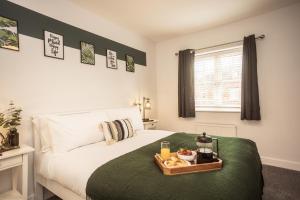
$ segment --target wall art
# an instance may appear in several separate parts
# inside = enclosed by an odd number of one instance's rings
[[[81,49],[81,63],[93,65],[95,65],[95,54],[94,45],[84,42],[81,41],[80,43]]]
[[[107,49],[107,56],[106,54],[107,58],[107,68],[117,69],[118,68],[117,63],[117,52]]]
[[[147,66],[146,57],[146,52],[140,50],[126,45],[121,43],[104,37],[78,27],[74,26],[74,24],[70,24],[50,17],[40,13],[17,4],[10,1],[4,0],[0,1],[0,15],[18,21],[18,33],[22,35],[38,39],[45,39],[43,34],[44,30],[50,31],[64,36],[64,40],[63,43],[65,47],[70,47],[76,49],[78,49],[80,54],[80,41],[90,42],[94,45],[95,49],[95,54],[106,56],[106,50],[110,49],[117,52],[118,62],[121,60],[125,61],[125,54],[133,56],[135,64],[138,64],[142,66]],[[20,49],[23,42],[19,41],[20,45]]]
[[[126,64],[126,71],[131,72],[135,72],[134,59],[132,56],[128,55],[125,56]]]
[[[55,33],[44,30],[44,54],[45,56],[60,59],[64,59],[64,45],[63,36]]]
[[[18,28],[18,24],[16,20],[11,19],[1,16],[0,17],[0,47],[3,48],[18,51],[19,49],[19,45]]]

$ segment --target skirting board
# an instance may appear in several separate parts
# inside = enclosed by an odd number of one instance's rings
[[[283,168],[299,171],[300,171],[300,162],[284,160],[282,159],[273,158],[271,157],[261,156],[262,163],[264,164],[273,166]]]

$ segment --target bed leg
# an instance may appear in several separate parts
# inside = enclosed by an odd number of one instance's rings
[[[40,184],[36,182],[35,185],[35,200],[44,200],[43,190],[43,186]]]

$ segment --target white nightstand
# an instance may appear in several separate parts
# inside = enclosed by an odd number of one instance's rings
[[[159,121],[155,119],[151,119],[151,121],[143,122],[144,128],[146,130],[152,129],[156,129],[156,127],[158,122]]]
[[[12,190],[9,191],[4,193],[0,194],[0,200],[27,200],[28,194],[28,154],[34,151],[35,150],[31,147],[26,145],[20,145],[22,146],[18,149],[12,150],[5,152],[2,153],[2,156],[0,156],[0,171],[6,170],[8,169],[12,169]],[[17,192],[18,171],[18,167],[22,167],[22,193]]]

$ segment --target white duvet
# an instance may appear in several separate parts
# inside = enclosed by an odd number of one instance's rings
[[[137,135],[131,138],[124,140],[112,145],[107,145],[104,141],[78,148],[66,153],[55,154],[50,152],[43,154],[39,159],[39,165],[38,173],[45,178],[53,180],[76,193],[85,199],[85,191],[87,182],[90,176],[97,168],[111,160],[160,139],[172,134],[173,132],[157,130],[144,130],[138,132]]]

